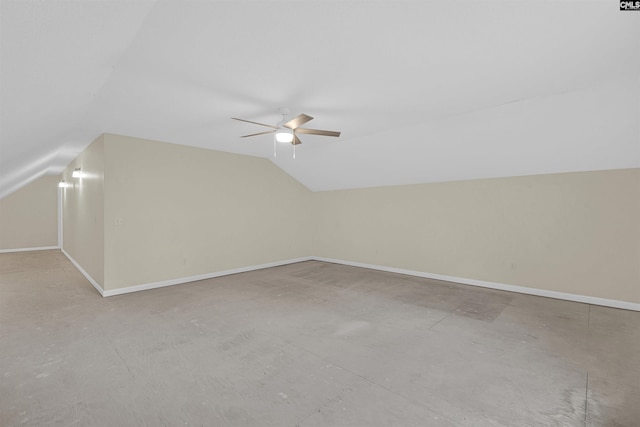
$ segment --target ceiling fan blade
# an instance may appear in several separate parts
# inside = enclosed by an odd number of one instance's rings
[[[251,134],[240,136],[243,138],[249,137],[266,134],[270,134],[275,133],[275,130],[270,130],[272,131],[268,131]]]
[[[277,127],[272,125],[266,124],[261,123],[247,120],[238,118],[233,118],[232,116],[232,119],[239,121],[250,123],[254,124],[271,128],[276,129],[277,129]]]
[[[298,128],[295,132],[302,134],[309,134],[326,136],[339,137],[341,133],[342,132],[332,131],[320,130],[312,129]]]
[[[301,144],[301,140],[297,137],[297,134],[296,136],[294,132],[294,138],[292,142],[292,145],[296,145]]]
[[[290,120],[283,125],[283,126],[288,128],[296,130],[295,129],[313,119],[314,118],[305,114],[301,114],[296,117]]]

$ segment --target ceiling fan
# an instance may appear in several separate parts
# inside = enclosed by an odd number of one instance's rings
[[[232,119],[267,127],[273,129],[268,131],[245,135],[242,136],[243,138],[266,134],[275,133],[275,141],[289,143],[295,146],[302,143],[297,134],[307,134],[336,137],[339,137],[341,133],[336,131],[330,131],[313,129],[301,128],[301,126],[314,118],[306,114],[300,114],[292,119],[286,120],[289,113],[289,109],[283,108],[279,110],[283,116],[282,120],[275,125],[266,124],[233,117]]]

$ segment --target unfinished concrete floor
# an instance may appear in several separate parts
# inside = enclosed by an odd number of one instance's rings
[[[0,425],[163,426],[551,426],[640,426],[640,313],[464,286],[388,273],[313,261],[103,299],[59,251],[0,254]]]

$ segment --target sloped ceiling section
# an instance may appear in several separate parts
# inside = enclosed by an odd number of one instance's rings
[[[5,0],[1,1],[0,198],[43,173],[57,173],[100,133],[109,132],[269,158],[311,190],[320,190],[585,170],[640,167],[640,13],[618,11],[617,2],[463,1],[363,1],[116,1],[60,2]],[[290,145],[278,147],[278,157],[273,159],[273,141],[270,135],[241,140],[238,136],[263,129],[230,120],[232,116],[270,123],[277,123],[279,106],[317,117],[308,127],[343,131],[339,140],[306,135],[293,160]]]
[[[89,115],[106,83],[112,75],[115,67],[140,28],[153,3],[142,1],[128,2],[106,1],[0,1],[0,198],[45,173],[58,173],[100,133],[101,129],[88,124]]]

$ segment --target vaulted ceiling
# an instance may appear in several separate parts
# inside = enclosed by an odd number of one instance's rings
[[[0,93],[0,198],[43,173],[57,173],[99,134],[109,132],[250,155],[266,157],[312,190],[347,188],[587,170],[640,167],[640,12],[621,12],[616,1],[292,1],[61,1],[1,0]],[[272,135],[243,139],[238,136],[265,129],[229,119],[233,116],[272,124],[279,120],[278,107],[288,107],[294,115],[303,112],[316,118],[307,127],[343,131],[339,139],[305,135],[293,160],[291,145],[280,146],[274,159]]]

